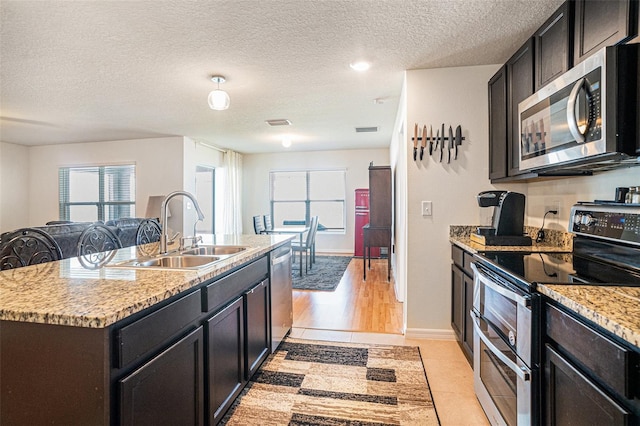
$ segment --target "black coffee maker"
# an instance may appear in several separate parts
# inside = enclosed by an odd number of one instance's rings
[[[476,196],[480,207],[494,207],[492,222],[490,227],[478,226],[476,232],[471,234],[471,240],[478,243],[486,245],[505,245],[528,246],[532,244],[531,237],[524,235],[525,195],[520,193],[508,191],[483,191]]]

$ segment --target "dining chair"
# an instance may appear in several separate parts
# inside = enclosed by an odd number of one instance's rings
[[[36,264],[59,260],[63,258],[62,252],[59,246],[53,238],[47,232],[33,228],[22,228],[15,231],[3,234],[0,244],[0,270],[12,269]]]
[[[312,264],[311,260],[313,252],[312,252],[315,241],[315,236],[317,231],[318,223],[318,216],[313,216],[311,219],[308,233],[302,245],[298,242],[292,241],[292,250],[295,252],[304,252],[305,258],[305,273],[311,268],[312,270]]]
[[[136,245],[140,245],[152,243],[160,241],[161,229],[159,223],[153,219],[145,219],[139,223],[136,233]]]
[[[77,257],[83,257],[85,262],[94,265],[101,265],[105,259],[112,255],[112,251],[122,248],[122,244],[117,236],[111,229],[104,225],[99,223],[94,223],[82,232],[79,238],[77,248]]]
[[[266,229],[265,229],[263,217],[260,215],[255,215],[257,216],[253,216],[253,218],[254,230],[256,234],[260,234],[265,233]]]
[[[264,224],[265,230],[266,232],[270,232],[273,231],[273,224],[272,219],[270,214],[266,214],[268,215],[264,215]]]

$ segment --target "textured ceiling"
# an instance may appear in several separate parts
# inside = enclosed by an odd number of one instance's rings
[[[29,145],[129,139],[179,135],[247,153],[282,151],[281,136],[288,132],[294,141],[290,150],[314,150],[388,147],[396,114],[404,70],[503,63],[564,0],[360,0],[328,1],[281,0],[187,1],[0,1],[0,141]],[[224,74],[228,81],[220,87],[230,94],[231,106],[227,111],[212,111],[207,104],[207,94],[216,87],[210,80],[211,74]],[[351,71],[349,63],[364,58],[373,64],[365,74]],[[271,128],[264,120],[288,118],[293,126]],[[355,126],[379,126],[378,133],[355,133]],[[377,98],[386,100],[380,105],[372,101]]]

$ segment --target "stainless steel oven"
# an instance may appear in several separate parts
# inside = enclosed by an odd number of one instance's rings
[[[474,386],[476,394],[487,416],[493,425],[530,425],[532,420],[532,368],[532,322],[531,297],[529,293],[487,269],[476,263],[471,265],[474,271],[474,298],[473,309],[471,313],[474,323]]]

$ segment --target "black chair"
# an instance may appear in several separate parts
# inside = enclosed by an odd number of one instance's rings
[[[3,234],[0,249],[0,270],[4,270],[16,268],[53,261],[61,260],[63,258],[61,249],[53,238],[47,233],[41,230],[33,228],[23,228],[15,231]]]
[[[273,225],[271,217],[271,215],[264,215],[264,223],[265,231],[268,233],[272,231],[273,231]]]
[[[312,216],[309,229],[306,238],[302,245],[298,242],[292,241],[292,248],[294,252],[304,252],[305,256],[305,272],[309,272],[308,271],[310,267],[312,270],[312,257],[314,252],[315,236],[317,232],[318,222],[318,216]]]
[[[254,230],[256,234],[261,234],[265,233],[266,229],[265,229],[263,217],[260,215],[256,215],[258,216],[253,216],[253,218]]]
[[[122,248],[120,240],[114,232],[106,226],[102,224],[95,223],[86,229],[80,236],[77,247],[77,257],[83,257],[84,262],[94,265],[102,265],[106,259],[112,256],[112,251]]]
[[[152,243],[160,241],[161,231],[160,226],[156,220],[152,219],[145,219],[139,224],[136,234],[136,245],[140,245]]]

